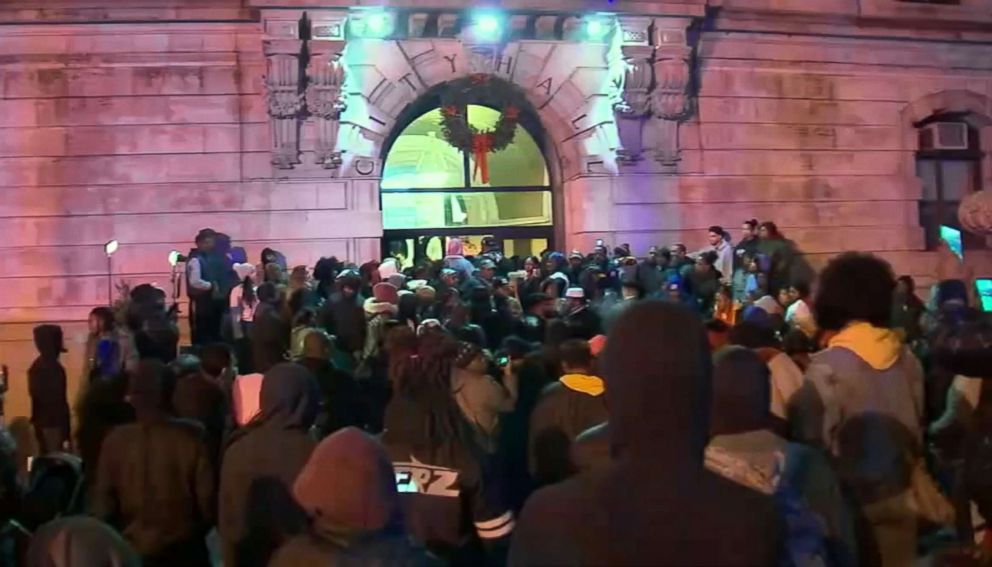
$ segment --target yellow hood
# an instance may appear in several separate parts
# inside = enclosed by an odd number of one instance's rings
[[[560,382],[566,387],[572,390],[592,396],[598,396],[604,393],[605,389],[604,382],[600,377],[582,374],[567,374],[560,377]]]
[[[829,341],[829,346],[843,348],[850,350],[876,370],[886,370],[894,365],[900,356],[903,346],[897,334],[892,330],[873,326],[865,322],[856,322],[849,325],[842,330]]]

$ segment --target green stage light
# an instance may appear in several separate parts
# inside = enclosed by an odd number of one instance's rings
[[[390,30],[389,21],[390,20],[388,15],[382,12],[370,14],[367,19],[367,27],[368,35],[375,37],[381,37],[389,34]]]
[[[611,30],[611,21],[606,17],[596,15],[585,17],[585,31],[586,39],[590,41],[603,41]]]
[[[475,28],[474,32],[478,40],[496,40],[500,38],[502,30],[502,19],[499,14],[492,12],[479,12],[474,17]]]

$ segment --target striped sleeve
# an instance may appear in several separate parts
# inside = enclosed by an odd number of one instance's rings
[[[506,511],[505,513],[497,517],[488,520],[475,522],[475,527],[480,538],[484,540],[491,540],[501,538],[509,535],[513,530],[515,526],[514,514],[510,511]]]

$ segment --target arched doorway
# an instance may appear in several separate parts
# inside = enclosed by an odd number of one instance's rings
[[[381,187],[381,205],[383,213],[383,256],[399,257],[406,268],[422,261],[443,259],[447,238],[458,237],[464,242],[466,255],[480,254],[482,238],[492,237],[500,244],[506,256],[536,255],[554,245],[554,217],[551,184],[539,122],[532,112],[523,113],[513,141],[505,150],[489,155],[490,179],[484,184],[475,171],[475,160],[447,143],[442,136],[440,124],[441,115],[437,96],[427,96],[406,112],[406,120],[399,121],[385,155]],[[470,125],[479,130],[491,129],[498,120],[499,111],[485,106],[471,104],[465,109]]]

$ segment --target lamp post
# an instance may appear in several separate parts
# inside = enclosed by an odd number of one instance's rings
[[[113,306],[113,293],[112,270],[112,255],[118,250],[119,246],[118,240],[114,239],[107,242],[104,247],[105,252],[107,259],[108,292],[108,305]]]

